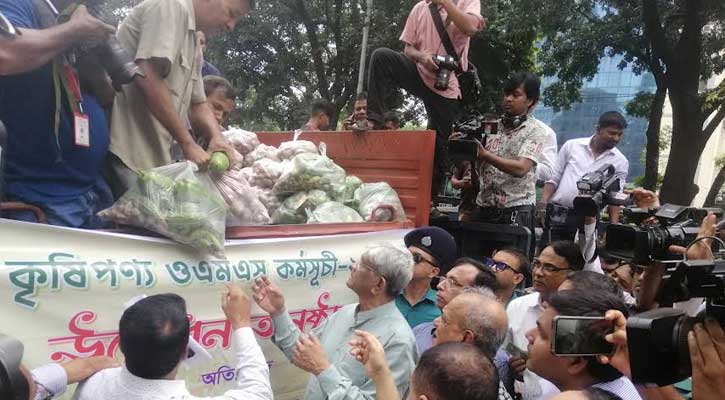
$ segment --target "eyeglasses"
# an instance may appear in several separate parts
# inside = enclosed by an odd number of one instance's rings
[[[452,277],[441,276],[439,277],[438,277],[440,284],[444,284],[448,285],[452,287],[463,288],[467,287],[467,285],[464,285],[456,281],[456,279]]]
[[[363,263],[359,261],[353,264],[353,267],[356,269],[360,269],[358,268],[362,267],[374,273],[374,274],[378,275],[378,271],[374,268]]]
[[[537,258],[535,258],[532,263],[532,268],[535,269],[542,268],[544,272],[549,273],[553,273],[572,269],[570,268],[562,268],[549,263],[543,263]]]
[[[484,259],[484,264],[496,273],[502,272],[508,269],[512,270],[515,273],[521,273],[506,263],[500,261],[496,261],[489,257]]]
[[[423,262],[427,263],[436,268],[439,268],[439,266],[432,262],[424,258],[421,254],[417,253],[412,253],[414,264],[418,264],[422,262]]]

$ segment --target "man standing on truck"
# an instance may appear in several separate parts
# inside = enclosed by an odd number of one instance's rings
[[[451,74],[444,89],[435,88],[440,69],[435,57],[448,55],[434,22],[432,7],[436,8],[445,25],[449,37],[460,61],[460,71],[468,70],[468,53],[470,42],[470,37],[483,29],[484,21],[481,15],[481,6],[479,0],[425,0],[417,3],[409,15],[400,39],[405,45],[403,53],[386,48],[380,48],[374,51],[371,57],[368,81],[369,110],[372,115],[382,116],[391,106],[385,102],[391,90],[404,89],[409,93],[423,100],[428,114],[428,128],[436,131],[432,196],[436,196],[447,170],[447,142],[452,130],[453,123],[458,114],[461,92],[455,70]]]

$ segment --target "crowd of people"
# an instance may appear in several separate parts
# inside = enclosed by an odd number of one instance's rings
[[[437,227],[423,227],[407,233],[403,245],[381,243],[369,247],[356,259],[346,284],[358,301],[341,308],[311,332],[300,332],[286,309],[284,292],[268,277],[257,278],[251,289],[252,299],[239,286],[227,285],[220,304],[233,333],[231,355],[235,360],[236,384],[219,399],[269,399],[273,398],[268,365],[250,326],[252,300],[270,316],[274,329],[273,343],[298,368],[311,375],[304,393],[304,399],[442,399],[470,400],[547,399],[684,399],[673,386],[634,385],[626,330],[627,317],[658,306],[651,303],[664,270],[658,265],[645,266],[637,285],[600,272],[586,271],[581,247],[571,241],[553,241],[533,261],[517,249],[503,249],[487,259],[456,258],[456,245],[449,233]],[[43,366],[30,371],[22,365],[23,345],[12,337],[0,336],[0,396],[10,399],[46,399],[63,394],[69,384],[78,383],[73,399],[192,399],[184,381],[177,378],[180,365],[189,355],[189,322],[184,298],[172,293],[155,295],[139,300],[124,311],[119,322],[120,350],[124,357],[122,365],[109,357],[94,357]],[[725,390],[725,333],[717,320],[707,319],[694,325],[688,338],[694,400],[720,399]],[[595,354],[559,354],[554,350],[561,339],[556,320],[583,316],[603,319],[611,328],[600,336],[612,345],[612,352]],[[703,239],[689,249],[671,248],[674,253],[686,251],[691,260],[713,258],[710,243]],[[711,214],[701,223],[700,238],[715,236],[715,216]],[[533,285],[525,289],[520,275],[533,277]],[[651,192],[639,191],[640,204],[647,204],[642,199]],[[629,304],[625,292],[636,301]],[[584,330],[575,335],[592,335]]]
[[[343,130],[401,129],[401,116],[388,103],[390,92],[401,88],[424,102],[430,128],[436,131],[433,188],[439,188],[445,174],[452,172],[452,184],[461,190],[460,220],[534,228],[539,223],[544,229],[543,240],[522,249],[504,246],[483,259],[460,257],[455,239],[441,228],[423,227],[406,234],[403,246],[380,244],[364,250],[352,268],[347,284],[358,300],[334,313],[312,332],[300,332],[285,309],[285,295],[269,277],[259,278],[252,287],[253,301],[271,317],[274,328],[273,342],[297,368],[310,374],[304,399],[428,399],[432,400],[555,399],[680,399],[675,387],[633,384],[626,335],[627,316],[657,308],[656,300],[665,268],[660,265],[637,265],[598,255],[595,216],[582,217],[573,207],[579,178],[610,164],[622,184],[627,180],[628,162],[617,148],[628,123],[618,111],[603,112],[589,137],[570,140],[558,148],[555,132],[531,114],[541,98],[541,80],[531,72],[516,72],[505,82],[497,133],[479,144],[474,159],[449,165],[447,144],[460,136],[453,128],[465,91],[457,77],[469,71],[470,38],[485,27],[479,0],[427,0],[416,3],[408,18],[400,38],[405,50],[376,49],[369,62],[368,93],[357,94],[351,114],[341,122]],[[0,118],[8,130],[4,174],[6,199],[40,206],[51,224],[82,228],[103,227],[96,215],[126,191],[140,171],[185,159],[204,167],[214,151],[224,151],[232,161],[236,155],[221,133],[236,103],[237,91],[203,55],[205,43],[221,30],[230,30],[254,5],[252,0],[145,0],[115,29],[90,14],[85,5],[68,0],[0,0],[0,11],[20,34],[0,36]],[[138,301],[124,312],[118,324],[123,365],[110,358],[90,358],[28,370],[22,365],[23,343],[0,334],[0,398],[46,399],[63,394],[69,384],[79,383],[74,399],[192,399],[184,381],[176,378],[181,363],[188,357],[189,325],[184,298],[163,293]],[[218,399],[272,399],[269,367],[250,327],[252,301],[239,286],[229,285],[223,295],[221,307],[232,329],[232,351],[237,373],[235,387]],[[693,393],[695,400],[721,399],[725,391],[725,335],[717,320],[695,324],[688,337]],[[574,316],[604,318],[613,330],[604,337],[615,349],[609,354],[556,354],[555,321]],[[101,67],[94,52],[73,52],[74,47],[92,48],[113,35],[132,56],[139,75],[129,83],[117,85]],[[330,130],[337,110],[322,98],[311,103],[309,117],[301,131]],[[693,260],[714,258],[707,237],[716,236],[715,217],[709,214],[702,222],[701,240],[688,249],[671,248]],[[655,193],[637,189],[631,193],[640,208],[653,209],[659,206]],[[33,222],[35,217],[21,210],[3,216]],[[608,207],[609,223],[619,223],[620,207]],[[544,183],[542,201],[537,202],[536,182]],[[449,63],[457,65],[449,76],[443,71]]]

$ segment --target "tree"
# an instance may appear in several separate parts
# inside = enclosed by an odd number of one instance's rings
[[[714,90],[703,92],[699,90],[701,82],[725,70],[725,58],[722,50],[725,46],[725,3],[720,0],[564,0],[553,2],[542,0],[517,0],[516,7],[522,7],[521,11],[535,9],[540,11],[538,28],[544,36],[541,46],[541,58],[544,74],[558,77],[557,82],[547,89],[545,100],[555,108],[564,108],[579,100],[582,83],[596,74],[601,57],[620,55],[624,58],[621,67],[631,66],[636,73],[651,72],[657,85],[657,92],[650,98],[648,138],[648,158],[653,159],[659,145],[657,140],[665,95],[669,95],[673,113],[672,142],[668,163],[660,196],[664,202],[690,204],[695,194],[692,189],[695,171],[705,145],[717,126],[725,117],[725,81]],[[646,169],[649,186],[656,175],[656,164],[648,161]]]
[[[210,50],[206,57],[218,66],[231,81],[245,93],[245,106],[235,119],[250,129],[296,129],[306,117],[308,102],[316,97],[326,98],[334,104],[338,114],[342,114],[355,94],[365,9],[365,0],[271,0],[257,3],[257,8],[250,17],[242,21],[233,32],[211,40]],[[376,1],[374,10],[368,52],[380,46],[400,48],[397,40],[407,15],[415,0],[405,0],[396,2]]]
[[[339,114],[346,113],[355,91],[364,15],[365,0],[271,0],[258,3],[251,17],[241,22],[234,32],[212,40],[207,58],[220,68],[233,83],[245,92],[245,107],[233,118],[250,129],[296,129],[306,117],[306,105],[313,97],[323,97],[333,102]],[[488,23],[487,29],[472,39],[471,61],[478,66],[486,91],[481,103],[483,108],[489,109],[500,103],[500,85],[512,70],[532,69],[536,34],[533,28],[525,28],[527,24],[520,25],[520,20],[533,17],[514,15],[506,5],[508,0],[495,0],[483,9]],[[418,0],[379,1],[374,1],[374,8],[368,54],[379,46],[402,50],[403,45],[398,40],[410,11]],[[420,104],[398,95],[397,104],[406,109],[408,119],[422,119]]]

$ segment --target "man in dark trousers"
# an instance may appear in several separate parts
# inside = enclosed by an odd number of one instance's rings
[[[435,55],[447,56],[443,42],[436,28],[430,6],[435,5],[445,25],[447,33],[460,60],[462,72],[467,70],[470,37],[483,29],[484,23],[480,9],[480,0],[429,0],[418,2],[409,15],[400,40],[406,45],[403,53],[386,48],[380,48],[374,51],[371,57],[368,82],[368,92],[369,112],[374,115],[382,116],[391,105],[386,103],[391,91],[401,88],[424,101],[429,120],[428,128],[436,131],[436,147],[434,160],[433,187],[432,196],[436,195],[447,170],[447,142],[452,130],[454,119],[458,114],[461,92],[455,72],[451,73],[446,89],[440,90],[435,88],[439,66],[434,59]]]

